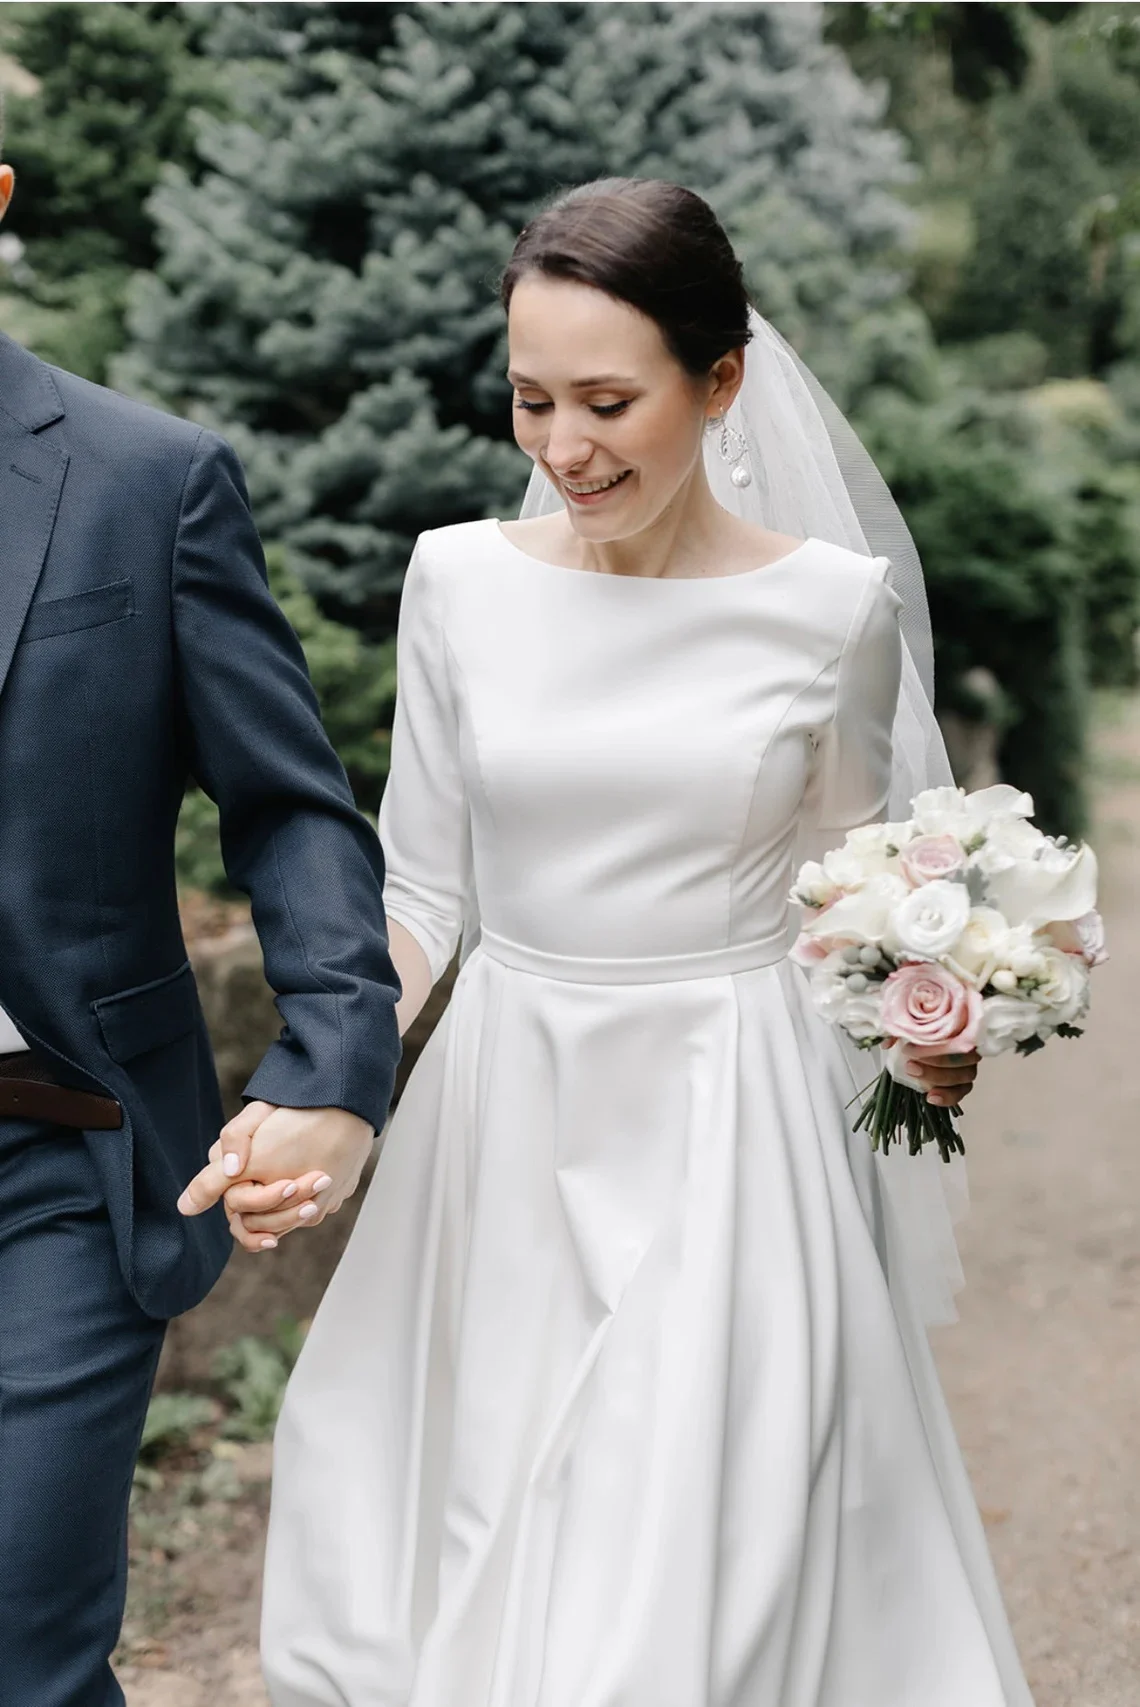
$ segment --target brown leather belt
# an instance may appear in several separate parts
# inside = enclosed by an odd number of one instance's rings
[[[122,1106],[112,1098],[68,1087],[57,1082],[55,1066],[36,1050],[0,1055],[0,1118],[32,1119],[85,1130],[117,1130],[123,1126]]]

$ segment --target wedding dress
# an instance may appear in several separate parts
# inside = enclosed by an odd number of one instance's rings
[[[292,1376],[278,1430],[262,1634],[267,1680],[276,1707],[1032,1707],[909,1281],[893,1205],[865,1135],[851,1134],[847,1105],[861,1086],[785,951],[794,851],[806,828],[836,836],[885,812],[900,664],[898,606],[886,563],[813,539],[771,565],[731,576],[654,580],[591,573],[536,561],[484,520],[423,535],[406,578],[398,641],[399,703],[382,822],[389,913],[419,940],[437,977],[452,959],[469,893],[477,895],[482,931],[399,1104],[354,1232]]]

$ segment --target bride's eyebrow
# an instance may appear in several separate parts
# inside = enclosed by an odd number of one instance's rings
[[[620,387],[631,387],[635,382],[628,377],[615,374],[608,374],[578,380],[571,382],[571,389],[582,390],[607,386]],[[507,376],[509,382],[516,386],[537,389],[545,389],[538,381],[509,370]]]

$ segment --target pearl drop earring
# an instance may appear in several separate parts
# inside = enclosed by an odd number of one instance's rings
[[[726,414],[722,411],[719,416],[710,421],[710,426],[720,426],[720,434],[718,448],[720,456],[730,467],[730,478],[733,485],[739,489],[747,488],[752,482],[752,475],[747,463],[747,443],[744,437],[728,424]]]

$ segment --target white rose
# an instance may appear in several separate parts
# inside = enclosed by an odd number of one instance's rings
[[[893,909],[910,891],[904,880],[897,875],[884,874],[873,877],[853,893],[843,894],[823,912],[810,915],[804,920],[803,929],[805,933],[847,942],[873,944],[879,943],[887,927]]]
[[[984,987],[998,968],[1006,963],[1010,931],[1004,916],[988,906],[971,907],[965,927],[947,960],[948,967],[974,987],[980,989]]]
[[[1006,995],[984,997],[975,1046],[981,1056],[994,1056],[1008,1051],[1040,1030],[1045,1022],[1040,1010],[1033,1001]]]
[[[825,853],[821,867],[827,878],[838,890],[853,890],[860,886],[879,870],[885,869],[886,862],[881,854],[864,854],[849,846],[845,845]]]
[[[1034,994],[1034,999],[1043,1009],[1044,1017],[1050,1025],[1071,1024],[1082,1018],[1087,1010],[1089,995],[1089,980],[1087,968],[1081,960],[1054,947],[1048,946],[1040,951],[1040,957],[1044,963],[1044,973]]]
[[[913,834],[913,826],[908,822],[888,822],[859,826],[847,833],[847,845],[861,856],[876,863],[884,861],[884,868],[892,868],[898,849],[909,842]]]
[[[816,909],[826,907],[836,898],[839,892],[838,886],[828,876],[820,863],[811,860],[802,866],[791,894],[791,900]]]
[[[843,978],[827,977],[812,981],[813,1004],[826,1021],[838,1026],[856,1041],[876,1039],[882,1035],[881,1014],[881,984],[856,992],[849,991],[847,980]]]
[[[1019,817],[992,821],[982,833],[986,839],[969,860],[970,866],[982,872],[985,877],[1007,871],[1020,862],[1032,860],[1048,844],[1043,832]]]
[[[847,845],[856,852],[868,855],[883,854],[891,839],[890,832],[893,826],[883,823],[875,823],[857,827],[847,832]]]
[[[1029,795],[1005,785],[996,786],[967,794],[963,790],[948,787],[923,791],[914,798],[914,832],[921,835],[952,835],[965,846],[974,846],[999,832],[1039,840],[1042,834],[1031,826],[1024,826],[1024,819],[1033,813],[1033,801]]]
[[[935,880],[909,892],[894,908],[890,917],[887,940],[892,953],[930,959],[949,954],[957,943],[967,923],[971,909],[969,895],[965,884],[946,880]]]
[[[964,790],[952,786],[924,790],[917,795],[912,804],[912,821],[918,834],[925,835],[951,834],[966,840],[975,826],[967,806],[967,797]]]
[[[1032,797],[1003,783],[967,794],[961,788],[945,787],[922,791],[913,802],[913,819],[918,832],[925,835],[950,834],[965,842],[986,831],[995,821],[1030,817],[1033,811]]]
[[[1061,848],[1045,839],[1033,858],[1010,863],[1005,869],[986,873],[987,897],[1005,916],[1011,925],[1026,924],[1032,927],[1079,918],[1095,908],[1097,883],[1097,862],[1092,850],[1086,846]]]

